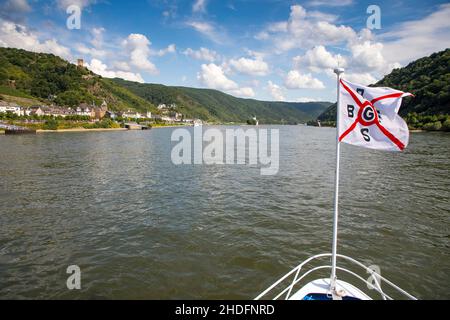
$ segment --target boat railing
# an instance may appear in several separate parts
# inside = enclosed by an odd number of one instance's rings
[[[283,299],[288,300],[292,295],[294,287],[296,286],[309,275],[317,271],[331,269],[332,268],[331,264],[323,265],[307,269],[303,267],[313,261],[329,257],[331,258],[331,253],[326,253],[313,256],[307,259],[273,284],[258,296],[254,300],[268,299],[269,293],[271,294],[273,300],[277,300],[283,297]],[[345,273],[358,279],[367,285],[368,289],[375,290],[380,295],[383,300],[392,300],[394,299],[381,288],[381,282],[401,295],[405,298],[413,300],[417,300],[416,298],[390,281],[383,277],[373,269],[366,266],[360,262],[348,256],[338,254],[337,257],[350,263],[360,268],[366,272],[365,276],[370,275],[368,279],[364,278],[359,274],[344,267],[338,266],[335,268],[340,272]],[[283,289],[277,293],[276,289],[281,286]],[[373,283],[368,280],[373,279]]]

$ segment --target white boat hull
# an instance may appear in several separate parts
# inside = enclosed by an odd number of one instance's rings
[[[329,258],[333,256],[329,253],[324,253],[308,258],[299,265],[286,274],[255,298],[257,300],[277,299],[294,300],[368,300],[376,299],[377,296],[384,300],[394,300],[393,293],[402,299],[406,298],[413,300],[417,300],[415,297],[388,280],[372,269],[366,266],[360,262],[350,257],[338,254],[337,257],[343,262],[347,264],[351,264],[353,271],[346,268],[344,264],[336,267],[339,273],[344,273],[363,284],[360,288],[337,278],[335,294],[331,296],[331,278],[324,278],[312,281],[303,286],[300,286],[306,278],[315,272],[332,269]],[[327,264],[314,267],[312,263],[322,259],[328,259]],[[382,289],[382,285],[391,292],[389,294]]]
[[[289,298],[289,300],[334,300],[330,292],[330,279],[319,279],[311,282],[307,284]],[[344,281],[338,280],[336,282],[336,290],[339,294],[338,299],[347,300],[373,300],[365,294],[360,290],[354,286]]]

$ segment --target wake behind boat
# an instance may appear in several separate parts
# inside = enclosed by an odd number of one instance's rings
[[[340,154],[340,146],[342,142],[368,148],[389,151],[403,151],[409,141],[409,133],[406,123],[397,115],[402,102],[402,98],[411,94],[388,88],[373,88],[351,83],[340,78],[345,69],[339,68],[334,70],[337,76],[337,86],[338,90],[337,109],[336,169],[332,253],[319,254],[309,258],[281,278],[258,296],[256,300],[264,299],[307,300],[370,300],[378,298],[385,300],[392,300],[397,297],[416,300],[415,297],[383,277],[375,270],[348,256],[337,254]],[[331,271],[331,276],[327,278],[312,278],[321,271]],[[337,279],[338,270],[341,278],[346,280]],[[357,283],[364,286],[363,288],[352,283]],[[313,264],[322,261],[322,265]],[[327,262],[323,265],[324,258]],[[338,267],[337,261],[341,262]]]

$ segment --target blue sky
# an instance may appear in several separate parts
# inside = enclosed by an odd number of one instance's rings
[[[236,96],[267,100],[300,101],[335,100],[335,79],[331,69],[338,64],[346,68],[346,79],[364,84],[373,83],[396,67],[403,66],[413,60],[450,47],[450,4],[443,1],[362,1],[350,0],[332,1],[318,0],[296,1],[260,0],[196,0],[190,1],[170,0],[125,1],[109,0],[1,0],[0,5],[0,46],[21,48],[34,51],[55,53],[73,62],[82,57],[90,69],[106,77],[119,77],[135,81],[217,89]],[[65,24],[69,16],[66,11],[71,4],[81,9],[81,28],[69,30]],[[381,15],[381,29],[367,29],[368,5],[378,5]]]

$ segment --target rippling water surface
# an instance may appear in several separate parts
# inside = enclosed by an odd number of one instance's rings
[[[171,128],[139,132],[67,133],[30,136],[0,136],[0,298],[53,299],[69,298],[168,299],[251,299],[308,256],[330,251],[331,240],[335,139],[334,129],[282,126],[280,130],[280,170],[277,176],[262,177],[258,167],[242,166],[176,166],[171,163]],[[383,275],[420,298],[450,298],[447,286],[450,282],[449,230],[450,222],[450,134],[417,133],[412,135],[410,147],[403,153],[385,153],[343,145],[339,251],[369,264],[379,265]],[[76,264],[82,269],[82,291],[69,291],[66,287],[66,267]]]

